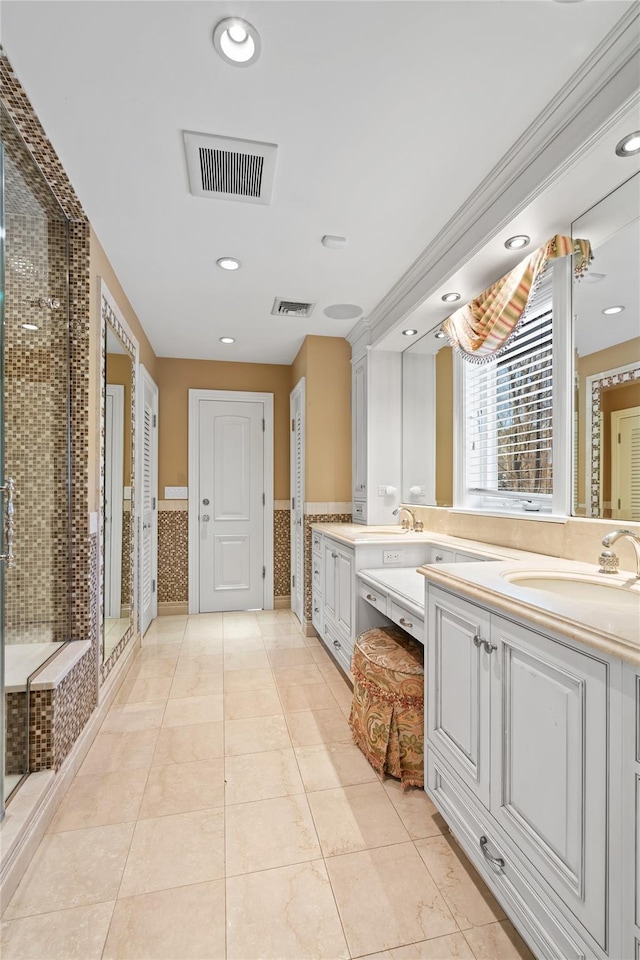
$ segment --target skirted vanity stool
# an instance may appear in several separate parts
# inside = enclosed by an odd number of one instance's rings
[[[353,698],[349,721],[355,742],[378,773],[386,773],[400,780],[403,787],[424,786],[424,685],[423,646],[398,627],[391,625],[369,629],[356,639],[352,663],[354,682]]]

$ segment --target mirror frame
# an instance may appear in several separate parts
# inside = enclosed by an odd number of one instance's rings
[[[100,472],[99,547],[99,627],[100,681],[104,682],[131,640],[138,633],[137,584],[137,534],[135,482],[137,449],[136,436],[136,393],[139,365],[139,350],[137,341],[103,279],[98,277],[100,293]],[[104,524],[105,456],[106,363],[106,342],[107,324],[111,327],[129,352],[132,364],[131,403],[131,483],[130,512],[131,516],[130,581],[131,590],[129,627],[105,660],[104,655],[104,611],[105,607],[104,586],[105,559],[104,554]]]
[[[585,477],[590,477],[588,502],[589,512],[587,516],[593,518],[602,518],[601,495],[602,480],[601,447],[602,420],[601,415],[601,394],[604,389],[618,384],[629,383],[640,379],[640,364],[634,362],[627,365],[586,378],[585,403],[587,407],[585,415],[585,424],[590,425],[590,432],[587,433],[585,455]]]

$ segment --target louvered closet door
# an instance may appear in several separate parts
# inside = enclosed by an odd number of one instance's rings
[[[140,629],[143,634],[157,614],[156,566],[157,560],[157,387],[144,371],[142,375],[142,409],[140,470],[141,474],[140,481],[141,492],[140,501],[142,522],[141,527],[140,582]]]
[[[611,496],[612,518],[639,521],[640,517],[640,406],[611,413],[612,431],[612,485]]]
[[[304,377],[295,387],[290,399],[291,433],[291,512],[291,608],[301,622],[304,617],[304,524],[303,512],[304,490]]]

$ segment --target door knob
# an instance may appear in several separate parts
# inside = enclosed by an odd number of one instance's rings
[[[202,519],[203,522],[209,522],[210,518],[211,517],[207,514],[203,514],[201,519]]]

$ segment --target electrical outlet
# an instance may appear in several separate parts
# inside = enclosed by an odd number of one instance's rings
[[[386,496],[386,485],[379,485],[377,489],[379,498],[380,497],[382,497]]]
[[[402,552],[396,551],[383,551],[383,563],[397,563],[402,562]]]

